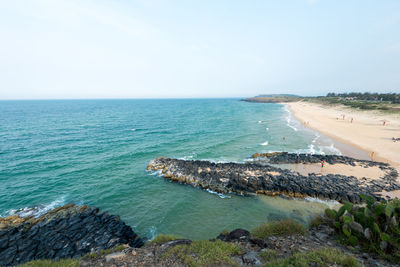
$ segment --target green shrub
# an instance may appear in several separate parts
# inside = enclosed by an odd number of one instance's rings
[[[171,241],[179,239],[182,239],[178,237],[171,235],[159,234],[161,235],[159,235],[149,242],[147,243],[148,245],[153,244],[160,244]]]
[[[352,246],[360,245],[364,250],[377,253],[387,259],[400,262],[400,230],[399,226],[400,212],[400,200],[393,200],[389,202],[383,200],[377,203],[372,196],[360,195],[366,204],[366,206],[357,206],[347,203],[341,207],[337,213],[329,209],[324,212],[331,220],[331,222],[339,236],[339,238],[342,242]]]
[[[231,256],[236,255],[240,255],[242,251],[239,246],[233,243],[225,242],[220,240],[212,241],[205,240],[203,241],[194,241],[189,245],[177,245],[169,249],[169,250],[162,254],[162,257],[177,257],[183,264],[191,266],[215,266],[220,265],[227,266],[225,265],[231,266],[236,264],[231,260]]]
[[[337,265],[345,267],[357,267],[362,266],[354,257],[345,254],[341,251],[337,249],[329,248],[308,252],[302,253],[296,253],[291,256],[287,258],[281,259],[276,259],[269,262],[264,266],[269,267],[286,267],[290,266],[303,267],[307,267],[311,265],[311,264],[321,266],[328,266]]]
[[[56,261],[48,260],[37,260],[26,263],[21,267],[79,267],[80,265],[80,261],[77,259],[64,259]]]
[[[322,216],[321,215],[317,215],[315,216],[310,220],[309,227],[310,228],[318,227],[320,225],[326,223],[326,219]]]
[[[270,236],[284,236],[298,234],[303,235],[307,232],[306,231],[303,225],[299,223],[289,219],[284,219],[286,220],[282,220],[263,224],[255,228],[251,233],[253,236],[264,239]]]

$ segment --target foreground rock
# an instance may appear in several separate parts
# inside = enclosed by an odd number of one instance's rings
[[[260,239],[252,236],[247,230],[239,229],[234,230],[229,233],[221,234],[215,239],[209,241],[213,242],[218,239],[228,243],[234,243],[241,249],[241,253],[230,257],[231,261],[235,263],[235,266],[262,266],[268,262],[264,255],[268,254],[277,259],[284,259],[289,257],[296,253],[306,253],[323,249],[336,249],[346,255],[350,255],[356,259],[360,266],[374,267],[393,266],[398,266],[397,264],[391,263],[354,249],[351,250],[337,242],[334,230],[325,225],[321,225],[311,229],[304,235],[297,234],[286,236],[271,236],[265,239]],[[149,244],[140,248],[127,248],[117,254],[113,254],[92,258],[85,258],[81,260],[80,264],[85,267],[100,266],[164,266],[191,266],[187,262],[182,261],[182,257],[167,252],[175,246],[179,245],[188,246],[191,244],[190,240],[176,240],[158,244]],[[225,264],[217,262],[206,266],[231,266],[231,264]],[[326,264],[325,266],[343,266],[336,264]],[[196,257],[195,253],[188,253],[188,256],[192,256]],[[321,266],[315,263],[309,266]],[[206,247],[202,250],[206,251]]]
[[[38,217],[29,216],[24,218],[18,215],[14,215],[6,218],[0,218],[0,266],[10,266],[24,263],[36,259],[54,259],[78,257],[90,252],[114,247],[121,244],[127,244],[133,247],[139,247],[143,245],[143,240],[135,234],[131,228],[120,220],[119,216],[110,215],[106,212],[100,212],[98,208],[83,206],[76,206],[72,204],[57,208]]]
[[[292,171],[279,168],[266,164],[266,160],[249,163],[215,163],[207,161],[197,161],[166,158],[158,158],[151,161],[148,166],[148,170],[156,171],[160,170],[166,179],[222,193],[236,192],[240,194],[253,193],[264,194],[273,196],[282,194],[294,197],[316,197],[324,199],[330,199],[345,202],[360,203],[360,194],[371,195],[378,199],[382,198],[375,192],[399,190],[400,186],[397,181],[398,175],[396,170],[384,163],[352,159],[347,157],[331,155],[327,156],[316,156],[303,154],[273,153],[272,154],[256,155],[257,159],[267,158],[270,163],[312,163],[319,162],[323,159],[329,163],[362,164],[362,166],[378,166],[386,174],[378,179],[359,179],[353,176],[347,176],[335,174],[324,175],[311,173],[306,176]]]

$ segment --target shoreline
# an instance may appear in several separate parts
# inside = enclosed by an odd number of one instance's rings
[[[369,157],[368,152],[361,148],[347,143],[322,133],[316,129],[311,128],[304,124],[300,119],[295,116],[293,111],[292,111],[287,103],[278,103],[284,106],[290,117],[290,118],[298,123],[300,128],[299,130],[311,132],[319,136],[317,138],[323,139],[330,142],[330,144],[344,156],[345,156],[361,160],[371,160],[370,155]]]
[[[379,121],[380,118],[385,117],[382,115],[377,115],[377,118],[363,111],[341,109],[337,107],[330,108],[322,107],[316,104],[300,102],[292,102],[290,103],[279,103],[286,106],[287,106],[294,118],[301,122],[303,126],[316,131],[332,139],[340,144],[351,147],[357,150],[365,152],[369,159],[384,162],[390,164],[400,171],[400,148],[400,144],[394,143],[390,140],[386,141],[391,145],[398,145],[399,147],[391,150],[391,158],[384,153],[389,150],[378,146],[381,145],[370,141],[368,146],[365,143],[366,139],[370,140],[370,136],[365,137],[363,136],[359,137],[360,133],[375,125],[371,125],[371,122]],[[358,126],[357,128],[349,129],[349,125],[352,125],[347,120],[335,119],[341,114],[349,114],[353,118],[362,117],[362,121],[352,124]],[[395,119],[390,120],[392,124],[383,129],[392,131],[394,136],[397,132],[393,129],[398,129],[400,136],[400,128],[396,126],[400,123]],[[382,133],[382,126],[376,125],[377,130],[372,133],[379,135],[376,139],[383,139],[379,133]],[[346,126],[347,129],[342,129],[345,127],[337,127],[343,125],[343,122],[348,122]],[[324,113],[317,118],[314,114],[320,114],[323,109]],[[374,152],[373,158],[371,158],[371,152]],[[354,137],[358,137],[356,142],[354,141]],[[349,154],[344,152],[339,148],[342,153]],[[387,143],[385,147],[389,146]]]

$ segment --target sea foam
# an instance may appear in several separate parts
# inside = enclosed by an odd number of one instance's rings
[[[26,217],[31,216],[38,217],[43,214],[57,207],[61,206],[65,204],[65,196],[60,197],[62,198],[57,199],[50,203],[46,205],[40,205],[33,207],[23,207],[25,208],[14,210],[16,209],[12,209],[8,211],[6,216],[9,216],[17,214],[21,217]]]
[[[268,141],[265,141],[265,142],[260,145],[262,146],[267,146],[269,144]]]
[[[287,125],[288,126],[293,129],[293,130],[297,132],[299,130],[293,125],[292,118],[292,114],[286,105],[285,104],[284,109],[287,113],[286,119]]]
[[[213,194],[214,194],[223,199],[226,198],[231,198],[231,196],[227,195],[225,195],[221,193],[216,192],[209,189],[206,189],[207,192]]]

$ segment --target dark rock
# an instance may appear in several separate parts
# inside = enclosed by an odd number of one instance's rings
[[[2,251],[0,251],[0,265],[4,265],[6,266],[11,264],[12,263],[13,263],[15,257],[18,250],[16,245],[12,246],[10,246],[6,249]]]
[[[0,266],[17,265],[36,259],[56,259],[74,257],[78,257],[89,252],[113,247],[122,244],[128,244],[133,247],[139,247],[144,245],[143,240],[135,234],[131,228],[121,221],[118,216],[109,215],[108,213],[99,213],[99,209],[85,206],[81,207],[70,204],[55,209],[38,217],[29,217],[23,218],[16,215],[5,218],[0,218],[0,222],[4,225],[0,233]]]
[[[260,266],[262,265],[261,261],[258,258],[258,253],[255,251],[248,251],[250,252],[246,252],[242,257],[244,263],[249,265]]]
[[[257,154],[256,161],[247,163],[214,163],[206,161],[191,161],[167,158],[158,158],[149,162],[148,170],[161,170],[165,178],[181,183],[187,183],[191,185],[223,193],[235,192],[242,195],[248,193],[259,193],[274,196],[303,197],[307,196],[331,199],[344,202],[361,203],[360,194],[373,195],[377,200],[381,197],[373,192],[400,190],[400,185],[397,181],[398,173],[387,164],[383,163],[356,159],[335,155],[314,155],[283,153],[273,153]],[[362,182],[354,176],[336,175],[331,174],[325,175],[310,174],[306,176],[266,164],[265,159],[271,164],[294,163],[319,163],[323,160],[331,164],[341,163],[350,165],[369,166],[380,166],[386,173],[382,178],[374,180],[368,179]]]
[[[9,236],[5,235],[1,237],[0,238],[0,250],[8,247],[8,237]]]
[[[250,235],[249,231],[242,229],[235,229],[228,234],[225,239],[227,241],[240,240],[247,239]]]
[[[264,240],[259,238],[252,238],[248,241],[250,241],[250,243],[255,245],[261,248],[266,248],[268,247],[268,243]]]

